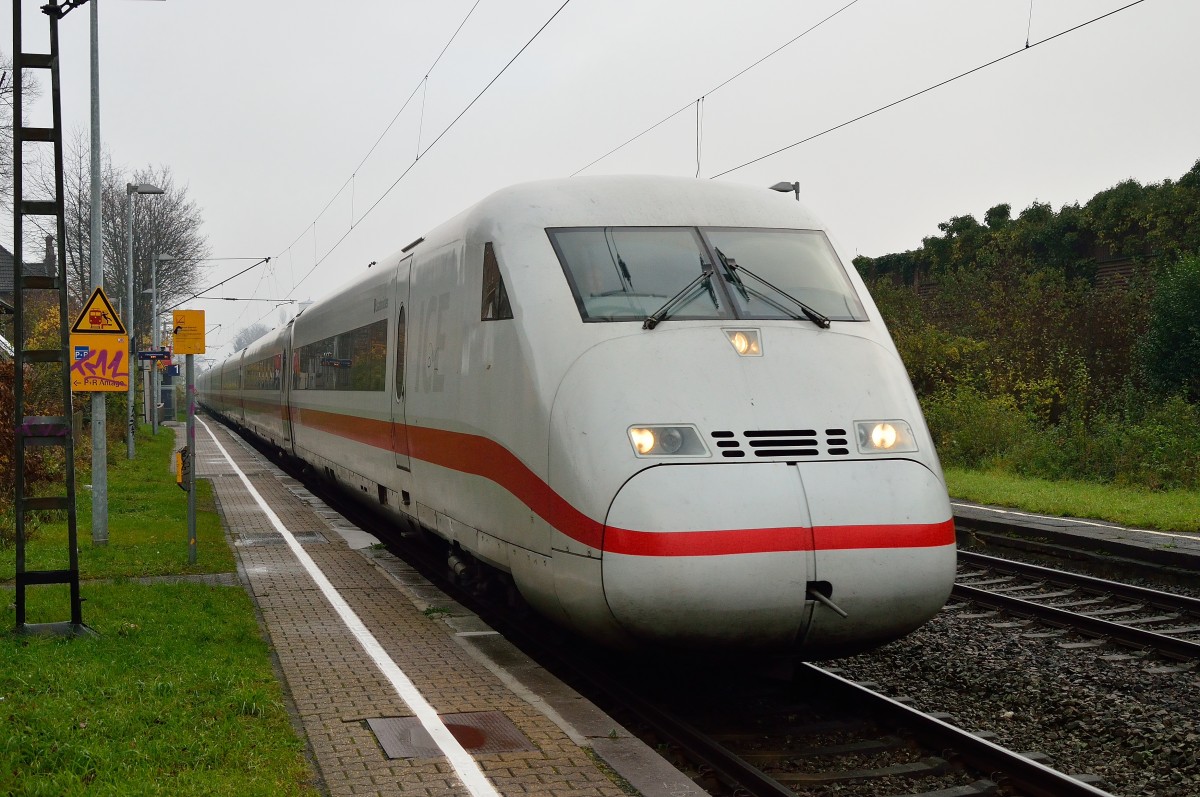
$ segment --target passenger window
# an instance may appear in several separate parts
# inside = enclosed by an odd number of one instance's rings
[[[396,339],[395,372],[395,387],[397,399],[404,399],[404,387],[405,351],[406,339],[405,316],[403,304],[401,305],[398,316]]]
[[[492,242],[485,243],[483,268],[483,286],[481,316],[482,321],[509,319],[513,318],[511,306],[494,251]]]
[[[311,389],[326,390],[386,391],[386,318],[364,326],[299,347],[296,352],[299,366],[293,376],[293,390]]]

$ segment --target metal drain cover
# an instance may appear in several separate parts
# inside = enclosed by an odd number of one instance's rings
[[[526,751],[533,751],[537,749],[501,711],[480,712],[440,715],[443,722],[454,737],[469,752],[475,754]],[[417,717],[373,718],[367,720],[368,726],[373,731],[389,759],[442,757],[444,754],[426,731]]]

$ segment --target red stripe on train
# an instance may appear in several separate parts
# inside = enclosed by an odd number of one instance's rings
[[[816,550],[820,551],[877,548],[889,549],[944,546],[955,541],[953,520],[948,520],[940,523],[926,524],[875,524],[867,525],[770,528],[664,532],[634,531],[610,527],[605,531],[604,552],[643,556],[695,556]]]
[[[689,531],[652,532],[606,527],[569,504],[508,449],[486,437],[425,427],[411,426],[311,409],[293,408],[294,422],[381,449],[392,450],[435,465],[488,479],[507,490],[553,527],[584,545],[612,553],[643,556],[698,556],[792,551],[932,547],[955,543],[953,520],[923,524],[886,524]]]

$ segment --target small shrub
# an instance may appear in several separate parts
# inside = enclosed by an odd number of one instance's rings
[[[942,461],[949,465],[971,468],[985,468],[1009,464],[1015,453],[1027,446],[1035,431],[1030,417],[1019,408],[1011,396],[988,397],[970,385],[960,385],[952,389],[940,392],[924,402],[924,412]]]
[[[1144,368],[1151,384],[1162,396],[1182,392],[1193,401],[1200,400],[1200,323],[1196,322],[1200,314],[1200,257],[1190,257],[1164,268],[1156,280],[1156,290],[1151,302],[1151,315],[1149,327],[1140,344],[1139,353]]]
[[[1200,408],[1179,397],[1156,403],[1146,397],[1141,405],[1125,404],[1121,410],[1095,414],[1089,419],[1073,416],[1046,430],[1030,440],[1014,459],[1015,470],[1025,475],[1055,480],[1072,479],[1092,481],[1153,490],[1200,487],[1200,438],[1195,431],[1200,423]]]

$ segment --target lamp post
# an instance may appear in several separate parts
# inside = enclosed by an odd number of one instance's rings
[[[783,193],[794,192],[797,201],[799,201],[800,184],[797,182],[780,182],[771,186],[771,190]]]
[[[159,253],[152,257],[151,267],[152,347],[155,352],[159,351],[161,343],[160,339],[161,327],[158,316],[157,289],[157,273],[159,263],[175,260],[172,255]],[[160,385],[158,360],[153,360],[151,364],[151,400],[147,409],[151,412],[152,433],[157,436],[159,421]]]
[[[98,244],[102,239],[101,204],[99,91],[98,18],[97,3],[92,3],[90,31],[91,149],[90,192],[90,282],[93,289],[103,288],[103,247]],[[96,391],[91,396],[92,423],[92,540],[94,545],[106,545],[108,541],[107,413],[106,392]]]
[[[125,322],[130,344],[127,422],[127,459],[133,459],[135,451],[134,432],[136,426],[134,413],[135,403],[135,368],[137,347],[133,321],[134,317],[133,268],[133,205],[132,198],[134,194],[163,194],[164,190],[147,183],[135,184],[131,183],[127,185],[126,222],[127,256],[126,289],[126,317]]]

